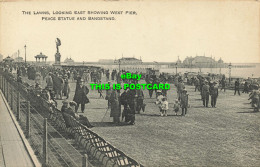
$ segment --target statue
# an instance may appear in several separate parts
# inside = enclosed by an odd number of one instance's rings
[[[59,52],[59,47],[61,44],[61,42],[59,38],[56,38],[56,47],[57,51],[55,55],[55,62],[56,66],[58,64],[60,64],[60,60],[61,54]]]
[[[56,42],[57,53],[59,53],[59,47],[61,44],[61,42],[59,38],[58,39],[57,37]]]

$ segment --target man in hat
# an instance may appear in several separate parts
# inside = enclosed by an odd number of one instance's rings
[[[135,101],[136,97],[136,90],[129,90],[127,94],[127,99],[128,97],[127,102],[128,100],[129,109],[130,109],[128,114],[130,123],[130,125],[134,125],[135,123],[135,115],[136,105]]]
[[[63,100],[62,103],[61,112],[64,113],[69,106],[68,107],[69,101],[67,100]]]
[[[46,79],[46,85],[47,83],[46,87],[49,91],[53,90],[53,83],[52,74],[53,73],[49,72],[45,79]]]
[[[95,126],[91,125],[87,117],[82,115],[77,115],[79,114],[75,113],[74,107],[78,106],[77,105],[77,103],[73,101],[71,101],[70,103],[69,101],[69,106],[65,111],[64,113],[63,111],[63,118],[65,114],[69,115],[73,117],[77,120],[82,124],[88,127],[89,128],[91,128]],[[66,119],[65,118],[65,123],[68,124],[66,121],[68,120]]]
[[[68,100],[70,92],[70,87],[68,79],[68,75],[66,74],[65,73],[63,80],[64,78],[64,83],[63,92],[62,90],[64,97],[65,95]]]
[[[77,105],[75,110],[77,113],[79,106],[80,104],[81,106],[81,110],[83,114],[85,109],[85,104],[88,103],[89,103],[89,99],[88,99],[87,95],[89,92],[89,88],[88,90],[87,86],[83,85],[83,80],[81,80],[83,79],[79,80],[79,84],[78,88],[76,88],[75,94],[73,100],[74,101],[78,104]]]
[[[212,107],[216,107],[216,103],[218,95],[218,88],[216,84],[217,84],[214,80],[213,84],[210,89],[211,101],[211,105]]]
[[[110,89],[107,89],[106,92],[105,100],[108,100],[108,108],[112,107],[111,106],[110,98],[112,91],[112,86],[110,81],[108,81],[109,86],[110,84]]]
[[[183,90],[185,87],[182,79],[179,79],[179,82],[177,86],[177,90],[178,100],[180,100],[182,92],[183,92]]]
[[[111,117],[113,117],[113,123],[118,124],[120,123],[121,108],[120,101],[120,95],[118,91],[113,89],[110,96],[111,108],[110,118]]]
[[[185,116],[187,114],[188,102],[188,97],[187,90],[185,89],[183,89],[180,100],[180,105],[182,109],[182,116]]]
[[[208,107],[209,97],[209,88],[208,81],[205,81],[205,83],[202,88],[202,95],[203,105],[204,107]]]
[[[235,82],[235,90],[234,94],[235,96],[237,91],[239,96],[240,96],[239,85],[240,87],[239,78],[237,78],[237,80]]]

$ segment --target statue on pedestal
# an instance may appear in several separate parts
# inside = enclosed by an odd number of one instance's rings
[[[56,38],[56,47],[57,51],[55,55],[55,64],[60,64],[60,60],[61,54],[59,52],[59,47],[61,44],[61,42],[59,38]]]

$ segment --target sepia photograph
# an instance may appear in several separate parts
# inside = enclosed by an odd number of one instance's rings
[[[40,0],[0,0],[0,167],[141,167],[172,167],[176,166],[193,167],[207,166],[212,167],[260,167],[260,0],[135,0],[131,1],[123,0]]]

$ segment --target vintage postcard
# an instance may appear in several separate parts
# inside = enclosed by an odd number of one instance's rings
[[[143,166],[151,167],[182,166],[260,166],[260,100],[260,2],[256,0],[137,0],[130,1],[56,0],[29,1],[25,0],[0,0],[0,137],[0,166],[49,166],[53,167],[64,166]]]

